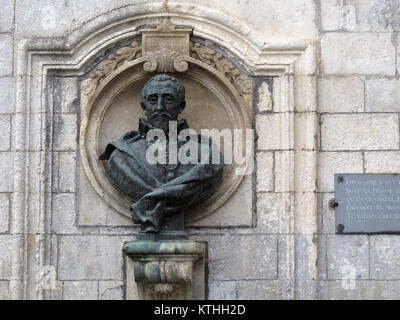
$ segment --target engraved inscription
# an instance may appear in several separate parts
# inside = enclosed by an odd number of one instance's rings
[[[361,232],[371,233],[396,232],[400,232],[400,176],[393,174],[337,174],[335,177],[335,196],[338,206],[335,210],[336,218],[336,225],[342,224],[344,226],[343,233]]]

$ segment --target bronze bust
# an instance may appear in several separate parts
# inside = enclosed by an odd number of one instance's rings
[[[164,74],[159,74],[147,81],[142,90],[142,100],[141,105],[146,117],[140,119],[138,131],[130,131],[114,142],[108,144],[99,159],[108,161],[106,169],[107,175],[115,186],[135,201],[130,207],[133,222],[141,224],[144,232],[154,233],[166,230],[183,230],[183,211],[210,197],[221,183],[223,167],[223,159],[211,139],[200,135],[191,135],[191,139],[174,139],[170,128],[176,128],[177,135],[189,128],[187,122],[183,119],[178,121],[178,115],[185,109],[185,90],[181,82],[174,77]],[[180,161],[175,155],[175,162],[171,161],[174,157],[171,146],[175,143],[175,150],[193,150],[193,140],[198,151],[193,154],[189,163]],[[151,148],[157,149],[158,154],[164,150],[169,150],[166,154],[169,163],[157,163],[149,162],[149,152]],[[165,149],[153,147],[161,143],[161,139],[149,139],[149,134],[153,129],[165,134]],[[214,154],[218,153],[219,161],[212,161]],[[192,149],[184,147],[191,141]]]

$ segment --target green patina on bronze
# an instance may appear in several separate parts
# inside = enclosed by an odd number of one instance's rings
[[[100,156],[99,160],[108,160],[106,171],[113,184],[123,192],[131,197],[135,202],[130,206],[133,222],[142,224],[142,230],[148,233],[156,233],[167,230],[183,230],[184,220],[183,214],[185,210],[209,198],[216,190],[222,179],[223,159],[218,150],[209,138],[197,135],[195,139],[199,151],[197,161],[186,164],[180,162],[163,164],[150,164],[146,155],[148,148],[157,141],[146,141],[146,135],[152,129],[160,129],[165,133],[167,145],[171,143],[169,132],[170,121],[176,121],[177,133],[189,127],[185,119],[178,120],[178,115],[185,109],[185,90],[180,80],[165,74],[160,74],[150,79],[143,87],[141,105],[146,117],[139,120],[139,131],[131,131],[125,134],[118,140],[108,144],[105,150]],[[218,164],[213,164],[213,153],[217,152],[221,160]],[[202,160],[203,150],[207,150],[208,157],[207,161]],[[187,141],[178,141],[177,146],[178,151]],[[177,235],[169,234],[173,239]],[[186,238],[179,234],[178,238]],[[155,238],[151,240],[163,240]]]

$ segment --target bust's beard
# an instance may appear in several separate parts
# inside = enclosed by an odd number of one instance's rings
[[[160,129],[164,131],[166,134],[169,130],[169,124],[170,118],[165,116],[157,116],[152,119],[152,124],[154,128]]]

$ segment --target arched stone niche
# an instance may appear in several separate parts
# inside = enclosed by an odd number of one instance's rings
[[[10,297],[16,299],[58,299],[57,290],[46,290],[38,279],[38,270],[50,264],[57,265],[57,243],[64,233],[72,240],[72,234],[97,234],[106,234],[121,235],[132,232],[131,228],[116,228],[122,225],[132,225],[130,219],[119,213],[107,203],[92,186],[81,163],[80,152],[76,154],[78,172],[71,175],[67,192],[75,194],[81,207],[72,204],[58,216],[54,209],[53,197],[58,191],[56,171],[51,168],[57,161],[57,154],[76,153],[76,128],[83,122],[84,111],[57,111],[53,100],[57,97],[51,78],[54,74],[62,78],[61,85],[71,103],[76,97],[76,79],[86,75],[87,68],[100,59],[107,58],[107,52],[115,52],[117,47],[139,38],[141,26],[156,25],[168,17],[176,25],[193,27],[193,36],[222,49],[242,64],[254,79],[273,78],[272,109],[265,111],[259,110],[258,87],[253,87],[253,109],[258,138],[257,152],[274,153],[273,191],[264,198],[257,188],[257,198],[253,198],[253,206],[268,208],[268,212],[259,209],[250,227],[246,227],[248,215],[240,211],[241,224],[228,213],[240,209],[230,202],[237,195],[246,195],[251,192],[251,177],[245,176],[234,194],[219,210],[198,221],[191,223],[197,226],[239,226],[229,231],[236,234],[271,234],[279,239],[279,283],[291,285],[286,297],[304,299],[314,297],[317,290],[317,245],[316,236],[318,232],[316,181],[317,177],[318,123],[316,95],[317,61],[316,41],[312,39],[274,38],[260,34],[246,25],[244,21],[214,8],[183,1],[169,1],[167,13],[162,3],[145,1],[118,8],[89,21],[63,37],[15,39],[14,45],[18,53],[14,57],[16,81],[16,115],[13,124],[13,144],[18,151],[13,162],[13,181],[15,196],[11,206],[10,224],[15,235],[28,234],[34,237],[20,237],[20,247],[26,250],[12,250],[16,278],[10,286]],[[226,231],[207,228],[188,231],[197,237]],[[55,148],[55,142],[61,135],[69,144],[61,149]],[[257,180],[267,166],[257,162]],[[55,130],[60,119],[66,120],[61,132]],[[85,211],[84,199],[91,200],[86,203],[91,211]],[[57,227],[63,226],[63,230],[57,231]]]
[[[129,208],[133,200],[119,190],[110,182],[105,171],[106,161],[99,161],[98,157],[108,143],[117,139],[128,131],[137,130],[139,118],[145,116],[140,106],[142,88],[145,82],[157,73],[145,71],[153,61],[141,56],[141,48],[136,41],[129,46],[121,48],[109,56],[92,71],[89,77],[82,82],[81,108],[82,116],[80,131],[80,149],[82,165],[88,180],[81,179],[81,183],[85,181],[90,183],[102,200],[115,211],[123,216],[130,217]],[[251,129],[251,107],[250,103],[251,83],[229,60],[213,49],[205,47],[197,43],[191,43],[192,56],[183,56],[181,64],[187,63],[187,68],[183,72],[178,68],[163,69],[181,80],[185,88],[187,105],[180,118],[186,119],[190,127],[200,133],[202,129],[228,129],[233,138],[234,129],[241,129],[244,134],[247,129]],[[240,225],[252,225],[252,208],[251,173],[246,177],[242,174],[237,174],[239,168],[244,167],[233,162],[224,166],[223,182],[211,198],[185,212],[186,225],[207,225],[207,215],[215,215],[208,223],[215,226]],[[81,193],[81,204],[88,204],[80,209],[80,217],[91,208],[89,201],[95,200],[85,192]],[[242,148],[237,152],[246,153],[246,135],[242,134]],[[80,190],[88,191],[88,186]],[[167,63],[170,54],[166,53]],[[224,153],[223,144],[220,151]],[[251,161],[253,156],[251,149]]]

